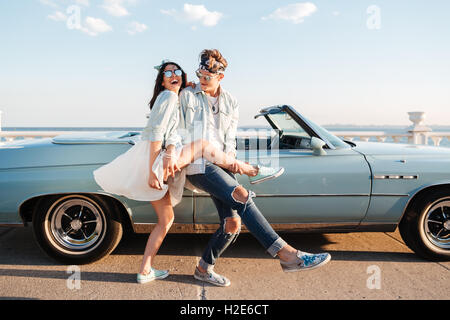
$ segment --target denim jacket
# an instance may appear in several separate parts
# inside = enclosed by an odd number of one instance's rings
[[[174,145],[181,144],[181,138],[177,131],[179,122],[179,103],[177,94],[168,90],[163,90],[158,96],[151,110],[146,127],[143,130],[141,134],[141,140],[162,141],[162,148],[166,148],[167,146],[172,144]]]
[[[183,141],[183,145],[199,139],[205,139],[208,118],[212,112],[209,106],[206,94],[202,90],[200,84],[197,84],[195,88],[188,87],[183,90],[180,95],[180,118],[179,131]],[[218,98],[220,119],[218,131],[224,142],[224,147],[222,151],[226,153],[232,152],[236,156],[236,135],[239,116],[237,100],[220,86],[220,93]],[[197,161],[187,167],[187,174],[190,175],[199,173],[203,173],[204,167],[204,161],[203,166],[199,166],[199,161]]]

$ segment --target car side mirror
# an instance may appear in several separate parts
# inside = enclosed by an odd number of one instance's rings
[[[326,155],[327,154],[323,148],[326,144],[324,141],[316,137],[312,137],[311,140],[311,147],[313,150],[313,154],[317,156],[324,155]]]

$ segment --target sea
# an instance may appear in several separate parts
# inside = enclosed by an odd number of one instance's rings
[[[1,130],[10,132],[17,131],[67,131],[67,133],[74,132],[93,132],[116,131],[142,131],[144,127],[2,127]],[[340,136],[339,132],[358,131],[372,132],[375,131],[381,131],[394,134],[406,133],[408,129],[404,126],[367,126],[345,125],[323,125],[324,128],[335,135]],[[427,127],[432,128],[432,132],[442,132],[449,133],[450,137],[450,126],[444,126],[432,125]],[[262,130],[270,130],[270,128],[258,126],[258,127],[243,126],[238,128],[238,132],[247,132],[251,129]],[[440,144],[441,147],[450,147],[450,140],[444,136]],[[407,138],[402,138],[398,143],[407,143]],[[384,142],[393,142],[393,138],[387,138]],[[428,145],[435,145],[431,139],[428,140]],[[378,141],[373,136],[369,141]],[[0,141],[5,141],[5,137],[0,137]],[[354,141],[358,141],[359,139],[355,137]]]

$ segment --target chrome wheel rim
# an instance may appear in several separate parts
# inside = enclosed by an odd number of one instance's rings
[[[430,208],[425,214],[424,225],[425,234],[428,240],[434,245],[442,249],[449,250],[450,248],[450,200],[445,200],[432,205]]]
[[[72,251],[76,251],[84,253],[88,252],[94,249],[101,241],[99,241],[104,235],[106,227],[103,212],[96,206],[86,199],[78,198],[73,198],[62,202],[54,208],[50,223],[51,232],[56,242],[61,246]]]

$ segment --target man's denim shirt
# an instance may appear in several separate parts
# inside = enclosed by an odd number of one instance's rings
[[[185,88],[181,93],[179,98],[180,104],[180,118],[179,131],[184,145],[197,140],[205,138],[208,117],[212,115],[212,111],[209,105],[206,94],[202,90],[200,84],[197,84],[195,88],[189,87]],[[236,156],[236,135],[239,116],[237,100],[220,86],[219,103],[219,125],[218,132],[224,140],[224,147],[222,151],[226,153],[232,152]],[[204,173],[204,166],[205,162],[202,158],[187,166],[186,173],[189,175]]]
[[[158,96],[151,110],[146,127],[143,130],[141,134],[141,140],[158,141],[162,141],[162,149],[166,148],[170,144],[176,145],[181,143],[181,138],[178,133],[179,113],[179,103],[177,94],[168,90],[163,90]]]

